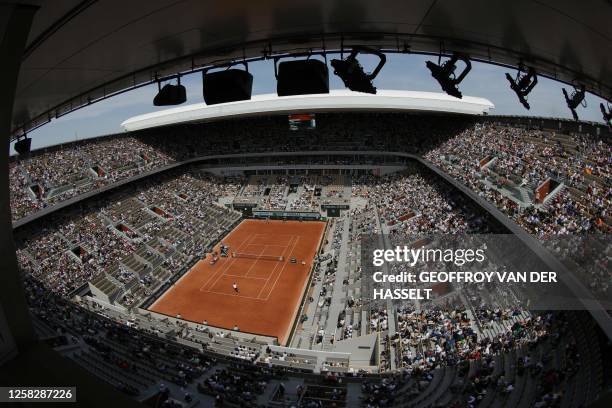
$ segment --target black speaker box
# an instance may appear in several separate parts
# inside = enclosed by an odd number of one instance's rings
[[[155,97],[153,102],[155,106],[160,106],[177,105],[186,102],[186,90],[184,86],[179,84],[180,85],[165,84],[161,89]]]
[[[307,94],[320,94],[329,93],[329,75],[327,66],[323,61],[312,59],[305,60],[283,61],[278,64],[277,91],[278,96],[300,95]]]
[[[25,138],[18,141],[14,144],[14,148],[16,152],[20,155],[24,155],[29,153],[30,152],[31,144],[31,138]]]
[[[206,72],[203,75],[203,96],[207,105],[211,105],[236,101],[246,100],[250,100],[252,91],[253,77],[249,72],[242,70],[232,69],[220,71],[210,73]]]

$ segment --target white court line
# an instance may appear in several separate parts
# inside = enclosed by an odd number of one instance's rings
[[[286,245],[282,245],[260,244],[248,244],[247,248],[251,246],[264,246],[263,251],[264,251],[269,247],[273,246],[283,248],[280,255],[267,255],[262,252],[261,252],[257,254],[253,252],[247,252],[244,250],[245,252],[241,252],[241,254],[246,255],[254,256],[255,257],[264,255],[265,256],[272,256],[274,257],[285,256],[283,255],[288,246],[292,245],[290,244]],[[267,259],[259,259],[259,261],[264,261]],[[251,259],[255,259],[257,258],[253,258]]]
[[[269,245],[261,243],[250,243],[244,250],[240,251],[241,254],[246,255],[253,256],[255,257],[263,255],[263,252],[259,253],[260,254],[253,252],[249,252],[249,247],[251,246],[255,246],[255,247],[259,246],[263,246],[264,247],[262,251],[265,251],[266,247],[269,246]]]
[[[250,254],[248,255],[259,256],[263,255],[266,249],[271,246],[282,247],[283,249],[281,252],[281,256],[285,257],[284,256],[284,251],[288,248],[290,244],[284,245],[259,244],[249,244],[249,246],[252,245],[264,245],[264,248],[263,248],[261,253],[257,254]],[[247,272],[245,276],[247,278],[249,274],[252,269],[259,260],[258,258],[251,266]],[[275,271],[278,266],[279,265],[275,265],[275,266],[272,273]],[[294,237],[292,234],[290,240]],[[265,278],[260,278],[263,279],[267,279]],[[274,256],[276,255],[272,255],[270,256]]]
[[[274,290],[277,283],[284,271],[284,268],[281,270],[267,296],[266,295],[266,300],[268,300],[273,291]],[[301,237],[302,236],[298,236],[298,237],[292,248],[291,253],[292,254],[295,247]]]
[[[189,275],[196,272],[194,270],[195,264],[189,271],[182,276],[174,283],[170,289],[166,290],[153,304],[149,306],[149,310],[150,309],[163,298],[168,294],[175,289],[182,280],[187,278],[188,274]],[[262,235],[263,234],[255,234],[250,236],[241,244],[239,248],[241,248],[246,243],[250,241],[255,237]],[[212,278],[216,276],[214,272],[207,280],[199,289],[202,293],[202,288],[207,285]],[[233,234],[235,230],[234,230],[223,239],[225,239],[229,237]],[[230,264],[225,265],[225,271],[232,265]],[[206,262],[206,258],[204,258],[197,262]],[[220,270],[218,269],[213,271],[216,272]]]
[[[224,273],[223,276],[232,276],[243,277],[249,279],[266,280],[266,284],[261,288],[259,294],[264,289],[271,276],[273,276],[275,272],[278,267],[279,263],[277,263],[272,270],[268,278],[260,278],[252,277],[237,275],[231,275]],[[210,293],[224,295],[226,296],[239,297],[257,300],[268,300],[266,299],[261,299],[258,294],[258,297],[244,296],[232,293],[219,292],[212,290],[207,290],[206,293]],[[291,237],[288,244],[284,245],[284,249],[282,253],[284,257],[285,250],[287,250],[291,244],[290,243],[295,236],[293,235],[285,234]],[[254,260],[257,261],[251,265],[251,269],[255,265],[258,260]],[[213,288],[216,282],[210,287]],[[266,246],[268,245],[264,245],[264,251]],[[262,235],[261,233],[256,235]]]
[[[239,275],[230,274],[226,274],[223,276],[228,276],[244,278],[248,279],[259,280],[266,280],[267,278],[254,277],[250,277]]]
[[[214,288],[217,283],[222,277],[227,275],[226,273],[238,258],[232,258],[230,262],[222,269],[222,274],[217,277],[213,282],[209,289],[203,292],[220,293],[211,289]],[[259,237],[265,237],[265,234],[254,234],[248,239],[243,242],[235,252],[240,252],[240,251],[246,243],[246,247],[253,245],[262,245],[264,244],[256,244],[252,243],[253,239]],[[255,261],[251,266],[244,277],[248,277],[248,274],[250,271],[259,260],[255,260]],[[266,249],[267,245],[264,245],[262,252],[258,255],[261,255]],[[207,285],[212,277],[211,276],[205,285]],[[273,270],[274,272],[277,268],[277,264]]]
[[[291,246],[291,241],[297,236],[288,234],[283,234],[290,237],[288,242],[284,247],[283,251],[281,253],[283,257],[284,261],[280,261],[283,263],[283,268],[286,261],[286,259],[289,254],[288,253],[286,257],[285,255],[285,251]],[[260,290],[258,294],[258,299],[263,290],[267,285],[267,284],[270,279],[274,274],[278,268],[279,264],[277,263],[274,267],[266,279],[265,277],[266,282]]]
[[[285,262],[272,286],[268,295],[265,300],[269,299],[272,292],[276,286],[277,281],[278,283],[278,278],[282,275],[284,270],[287,265],[287,262]],[[288,263],[290,261],[289,257],[292,255],[296,245],[300,239],[300,235],[297,235],[297,238],[293,244],[292,248],[291,249],[287,255],[287,259]],[[262,295],[261,294],[268,284],[268,282],[266,282],[266,283],[259,293],[258,297]],[[268,280],[274,276],[274,272],[268,276]],[[292,244],[291,243],[290,241],[288,247]]]
[[[267,278],[261,278],[259,279],[266,280],[266,283],[264,284],[264,288],[267,284],[267,283],[271,276],[273,276],[275,272],[279,265],[279,263],[276,263],[274,267],[270,273]],[[284,248],[282,252],[281,253],[284,260],[285,255],[284,254],[285,250],[289,248],[291,240],[293,239],[294,235],[284,234],[285,235],[290,236],[289,242],[288,244],[283,246]],[[259,300],[259,295],[263,289],[263,287],[262,287],[259,292],[258,297]],[[283,262],[285,261],[280,261]]]
[[[259,259],[255,259],[255,262],[250,266],[245,275],[245,277],[248,277],[248,275],[253,268],[259,261]],[[267,245],[264,245],[262,251],[257,255],[260,256],[266,251]]]
[[[287,264],[291,260],[287,259],[288,260],[283,263],[283,266],[280,271],[268,295],[264,300],[268,300],[270,295],[274,289],[279,278],[282,274]],[[287,257],[288,258],[291,256],[296,245],[300,238],[300,236],[297,236],[297,238],[294,243]],[[262,287],[258,296],[261,296],[261,292],[262,293],[264,288],[266,287],[268,282]],[[268,278],[269,279],[273,276],[273,272]]]
[[[226,293],[214,291],[207,291],[204,293],[211,293],[217,295],[232,296],[230,297],[237,298],[243,298],[255,300],[264,300],[257,297],[247,296],[246,296],[234,293]]]
[[[221,273],[217,278],[211,287],[214,286],[220,277],[224,275],[226,271],[230,268],[233,263],[235,262],[236,258],[231,258],[230,262],[226,264],[224,268],[220,268],[221,272]],[[256,235],[252,235],[248,238],[240,245],[238,249],[242,248],[244,244],[250,245],[250,241],[255,237],[261,234],[254,234]],[[207,286],[211,279],[212,279],[218,275],[215,273],[210,276],[204,284],[200,287],[199,291],[202,291],[203,288]],[[207,290],[203,292],[207,292],[209,290]],[[219,270],[218,268],[217,271]]]

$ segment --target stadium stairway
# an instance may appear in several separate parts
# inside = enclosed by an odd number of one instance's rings
[[[331,305],[329,309],[329,315],[325,329],[327,335],[335,335],[338,328],[338,317],[344,306],[346,299],[341,299],[344,293],[344,280],[347,279],[347,275],[345,266],[347,258],[347,249],[349,234],[349,225],[350,219],[343,217],[336,221],[342,223],[343,232],[342,234],[337,266],[333,288]],[[329,351],[333,349],[333,345],[329,345],[324,344],[324,349]]]

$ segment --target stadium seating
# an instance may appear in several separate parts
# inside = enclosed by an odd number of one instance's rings
[[[403,161],[403,171],[383,175],[364,172],[314,171],[304,174],[246,171],[243,176],[217,177],[195,164],[182,166],[121,187],[33,221],[16,230],[18,263],[26,276],[28,297],[39,336],[106,382],[142,400],[164,391],[181,400],[181,388],[209,403],[222,400],[228,406],[282,406],[287,402],[307,406],[385,406],[433,407],[438,406],[581,406],[597,399],[605,382],[607,348],[593,319],[579,312],[529,312],[521,309],[515,292],[495,286],[487,295],[466,290],[452,299],[455,306],[442,303],[418,310],[366,298],[373,282],[362,277],[361,237],[386,232],[389,245],[415,235],[425,237],[433,233],[490,233],[500,228],[488,214],[421,166]],[[609,142],[585,135],[570,135],[466,119],[397,117],[355,114],[338,123],[322,120],[318,130],[286,140],[285,125],[274,119],[252,119],[247,126],[231,123],[207,125],[210,138],[195,138],[186,131],[184,148],[163,137],[161,131],[68,144],[12,161],[10,169],[13,217],[15,221],[88,191],[189,158],[215,153],[339,150],[405,151],[421,155],[496,205],[521,226],[544,241],[550,235],[586,231],[608,232],[610,199]],[[256,209],[322,212],[322,204],[349,205],[339,217],[330,219],[315,266],[302,316],[286,352],[266,349],[275,340],[149,313],[145,309],[243,219],[231,206],[252,202]],[[375,335],[377,342],[371,365],[356,365],[349,359],[325,355],[344,342],[356,341]],[[311,165],[344,165],[347,157],[285,156],[277,161],[265,156],[252,161],[281,168],[303,161]],[[593,270],[594,290],[608,290],[609,270]],[[385,163],[385,157],[368,154],[362,164]],[[125,153],[113,157],[108,150],[119,143]],[[67,172],[47,172],[52,167],[68,166]],[[554,179],[549,192],[541,186]]]

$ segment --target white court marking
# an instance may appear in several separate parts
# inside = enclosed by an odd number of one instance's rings
[[[274,283],[268,294],[264,300],[268,300],[273,291],[277,284],[278,280],[283,273],[286,266],[289,261],[288,257],[289,258],[292,254],[295,247],[301,236],[297,236],[297,238],[294,243],[288,255],[287,256],[287,261],[284,262],[279,274],[274,282]],[[257,297],[261,296],[263,289],[267,286],[268,282],[267,280],[266,282],[260,291]],[[273,273],[268,276],[268,281],[273,275]]]
[[[278,280],[278,276],[271,291],[265,299],[259,298],[263,290],[267,285],[270,279],[275,273],[278,267],[278,261],[267,278],[249,277],[248,275],[256,264],[261,260],[255,259],[244,276],[240,275],[228,274],[227,272],[233,265],[237,258],[232,258],[230,262],[221,269],[222,273],[219,275],[212,275],[200,289],[201,292],[218,294],[236,297],[239,297],[258,300],[267,300],[272,292]],[[266,281],[259,292],[258,297],[246,296],[240,294],[219,292],[211,289],[218,283],[218,281],[225,276],[230,276],[240,278],[260,280],[264,280]],[[262,245],[264,246],[261,252],[253,255],[262,255],[269,246],[271,246],[283,248],[282,253],[285,260],[280,262],[283,263],[279,276],[281,275],[286,263],[287,256],[284,255],[285,251],[291,246],[291,242],[297,236],[288,234],[282,234],[290,238],[286,245],[274,244],[255,244],[252,242],[255,237],[264,237],[264,234],[254,234],[243,242],[235,252],[239,252],[246,245],[247,248],[252,245]],[[214,276],[216,278],[208,290],[203,290]],[[294,243],[290,255],[299,240],[299,236],[298,236]]]
[[[211,279],[212,279],[217,276],[216,272],[220,270],[221,272],[220,276],[218,277],[217,278],[211,287],[214,286],[219,278],[224,274],[235,261],[236,258],[232,258],[228,264],[226,264],[224,268],[220,268],[216,270],[215,271],[206,281],[200,288],[199,290],[202,291],[207,286]],[[255,234],[253,235],[252,235],[248,238],[242,243],[241,244],[238,249],[241,249],[245,244],[250,245],[250,241],[254,238],[261,234]]]

